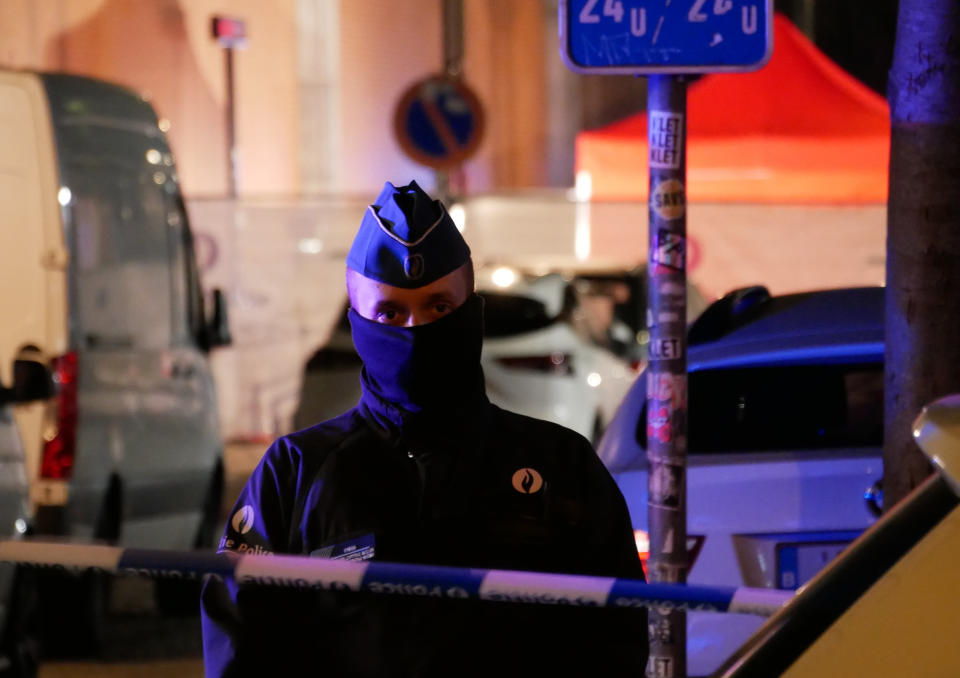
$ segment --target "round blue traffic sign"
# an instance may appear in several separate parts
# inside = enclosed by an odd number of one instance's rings
[[[416,82],[405,91],[397,106],[394,117],[394,130],[400,147],[414,160],[424,165],[437,169],[446,169],[460,164],[475,152],[481,141],[484,127],[483,111],[476,95],[460,80],[444,75],[436,75]]]

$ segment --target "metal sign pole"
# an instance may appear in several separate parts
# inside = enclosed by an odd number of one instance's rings
[[[235,125],[235,97],[234,74],[234,47],[226,47],[224,51],[225,57],[225,85],[226,91],[225,114],[226,137],[228,154],[227,163],[227,182],[228,196],[232,199],[237,198],[237,155]]]
[[[651,583],[685,583],[687,574],[686,491],[687,392],[686,333],[686,84],[682,76],[653,75],[648,78],[649,206],[649,247],[647,277],[648,292],[649,360],[647,371],[647,414],[648,504],[650,547],[648,578]],[[648,625],[650,649],[646,675],[651,678],[673,678],[686,676],[686,616],[683,610],[660,610],[651,606]]]
[[[621,0],[560,0],[560,52],[567,66],[578,73],[648,75],[649,215],[648,293],[649,361],[646,373],[647,385],[648,526],[650,545],[648,578],[655,583],[685,583],[689,564],[686,528],[686,451],[687,429],[686,323],[686,83],[682,77],[700,73],[743,72],[760,69],[772,57],[773,0],[729,0],[651,3],[625,2]],[[646,674],[652,678],[678,678],[686,675],[686,622],[684,614],[652,607],[649,618],[650,651]]]
[[[235,111],[234,56],[235,50],[246,46],[246,31],[244,21],[236,18],[221,16],[213,16],[211,23],[211,30],[212,36],[224,49],[225,57],[225,120],[227,151],[227,194],[232,199],[237,197],[238,151],[236,142]]]
[[[395,107],[393,122],[396,139],[402,150],[413,160],[436,171],[435,195],[449,205],[452,197],[466,191],[461,164],[475,153],[483,137],[484,115],[479,99],[463,79],[464,42],[463,19],[463,0],[443,0],[442,32],[443,36],[443,72],[415,81],[404,91]]]
[[[447,76],[457,79],[462,78],[464,46],[463,19],[463,0],[443,0],[442,13],[443,35],[444,72]],[[453,194],[457,191],[455,177],[459,167],[436,169],[436,193],[438,198],[447,205],[451,204]]]
[[[463,21],[463,0],[443,0],[443,33],[444,71],[446,75],[457,78],[461,76],[463,68],[464,46]]]

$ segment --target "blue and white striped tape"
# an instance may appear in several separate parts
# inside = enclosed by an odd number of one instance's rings
[[[772,615],[792,597],[792,592],[779,590],[666,584],[649,584],[636,580],[574,575],[402,564],[373,561],[345,561],[285,555],[246,555],[206,552],[171,551],[32,541],[0,541],[0,561],[66,571],[95,570],[115,574],[132,574],[154,578],[199,578],[206,574],[235,579],[240,586],[253,584],[311,589],[365,591],[377,593],[539,604],[621,607],[654,606],[660,608]]]

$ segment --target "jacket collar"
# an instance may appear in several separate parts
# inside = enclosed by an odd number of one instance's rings
[[[471,394],[441,411],[426,410],[416,413],[410,412],[383,398],[368,384],[365,371],[361,373],[362,395],[357,408],[378,436],[392,444],[412,449],[424,447],[433,448],[461,445],[466,441],[478,438],[493,407],[486,396],[482,370],[478,380],[478,388]]]

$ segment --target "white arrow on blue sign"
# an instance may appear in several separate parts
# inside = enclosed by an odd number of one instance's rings
[[[561,53],[568,68],[581,73],[630,74],[731,72],[755,70],[766,64],[772,53],[772,0],[561,0],[559,17]]]

